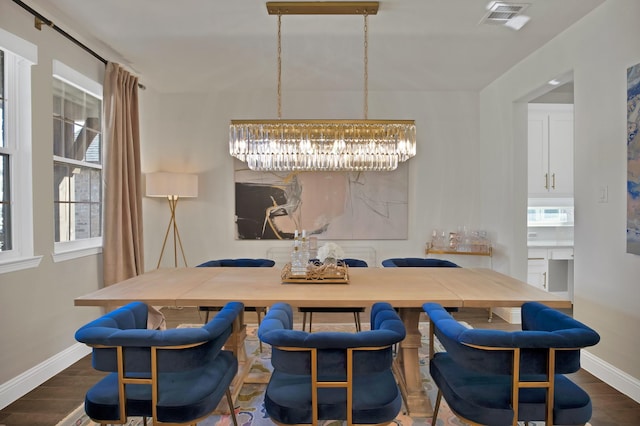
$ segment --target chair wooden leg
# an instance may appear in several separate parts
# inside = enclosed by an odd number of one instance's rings
[[[235,408],[233,404],[233,401],[231,393],[229,388],[227,388],[226,392],[226,396],[230,412],[230,415],[232,419],[234,426],[238,426],[237,420],[235,412]]]
[[[262,311],[267,309],[260,307],[256,307],[256,311],[258,323],[258,327],[260,327],[261,323],[261,314],[264,312]],[[259,345],[260,353],[264,352],[263,351],[263,347],[262,342],[259,338]]]
[[[313,312],[311,312],[313,311],[309,312],[309,332],[313,331],[312,330],[312,320]]]
[[[440,390],[438,390],[437,397],[435,402],[435,406],[433,411],[432,422],[431,424],[434,425],[436,424],[439,407],[441,402],[442,394]]]
[[[357,333],[361,331],[361,323],[360,316],[359,312],[354,312],[354,317],[356,329]]]
[[[306,310],[304,313],[303,311],[302,327],[302,331],[305,331],[306,327],[306,314],[307,316]]]

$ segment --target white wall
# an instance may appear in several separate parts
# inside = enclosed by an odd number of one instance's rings
[[[482,196],[493,201],[482,206],[497,213],[494,224],[502,236],[517,231],[516,223],[524,219],[523,209],[526,204],[519,193],[526,194],[526,136],[521,132],[524,120],[522,100],[556,76],[573,70],[575,90],[575,297],[574,316],[601,333],[601,343],[587,352],[597,357],[590,367],[619,375],[621,383],[638,399],[639,391],[640,365],[637,361],[637,349],[640,345],[640,292],[637,285],[640,272],[640,257],[626,253],[626,68],[640,62],[640,26],[636,23],[640,13],[640,3],[635,0],[609,0],[581,21],[513,68],[480,93],[481,140],[485,183]],[[524,277],[526,238],[518,234],[507,239],[512,253],[511,267],[516,276]],[[598,186],[608,186],[609,203],[598,203],[597,190]],[[489,210],[483,210],[483,217],[491,217]]]
[[[144,118],[142,137],[143,172],[166,171],[187,171],[199,174],[199,198],[181,201],[176,213],[188,264],[192,266],[209,259],[224,257],[265,256],[268,248],[286,246],[290,242],[272,241],[235,241],[234,214],[233,160],[228,153],[228,126],[231,118],[276,118],[276,92],[260,93],[233,92],[171,95],[154,93],[148,90],[144,94]],[[369,118],[415,119],[418,131],[418,155],[409,161],[409,239],[388,241],[340,241],[343,246],[371,246],[376,249],[378,262],[386,257],[409,256],[423,256],[425,244],[434,227],[454,230],[460,225],[484,227],[479,215],[481,202],[478,181],[479,163],[477,94],[466,92],[436,92],[430,93],[387,92],[369,94]],[[283,100],[283,118],[362,118],[361,93],[309,92],[285,93]],[[144,204],[146,268],[151,270],[156,266],[169,213],[165,200],[146,198]],[[171,266],[173,262],[173,247],[169,247],[170,255],[164,254],[163,265]]]

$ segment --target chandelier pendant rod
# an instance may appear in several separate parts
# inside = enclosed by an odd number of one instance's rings
[[[278,119],[282,119],[282,86],[281,82],[282,70],[282,59],[281,57],[282,53],[281,30],[281,26],[282,16],[279,12],[278,17],[278,24],[277,47],[277,115]]]
[[[368,14],[366,11],[364,14],[364,119],[368,121],[368,18]]]

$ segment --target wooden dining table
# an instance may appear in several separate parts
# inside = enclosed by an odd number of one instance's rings
[[[379,301],[385,301],[397,308],[406,328],[406,337],[399,345],[394,368],[407,409],[413,417],[432,417],[432,407],[422,383],[419,365],[419,350],[422,345],[419,323],[422,305],[427,302],[436,302],[448,307],[472,307],[476,308],[517,307],[528,301],[538,301],[555,308],[571,308],[571,301],[539,289],[519,280],[489,269],[477,268],[422,268],[418,267],[392,268],[352,268],[348,270],[348,283],[295,283],[283,282],[280,268],[240,268],[236,267],[204,268],[184,268],[158,269],[76,298],[74,302],[76,306],[95,306],[114,307],[138,300],[154,305],[182,307],[191,306],[221,306],[228,302],[239,301],[250,307],[267,307],[278,302],[285,302],[295,307],[369,307]],[[251,360],[247,355],[244,345],[247,330],[241,317],[231,344],[240,364],[239,374],[234,386],[238,390],[248,377]]]

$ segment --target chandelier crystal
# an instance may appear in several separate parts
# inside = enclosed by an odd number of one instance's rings
[[[404,162],[416,154],[416,128],[414,120],[367,120],[368,109],[367,102],[368,96],[367,15],[377,13],[378,2],[269,2],[267,6],[269,13],[278,15],[278,120],[232,120],[230,125],[229,144],[230,154],[247,164],[251,170],[262,171],[388,171],[395,170],[400,162]],[[364,66],[365,119],[359,120],[338,119],[334,120],[281,120],[281,14],[363,14],[365,19]]]

